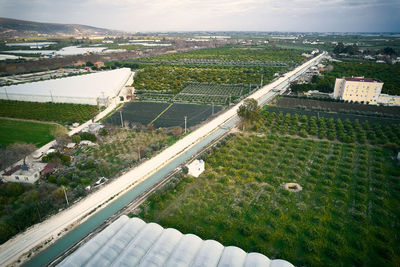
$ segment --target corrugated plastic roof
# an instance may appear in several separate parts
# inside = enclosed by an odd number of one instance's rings
[[[102,97],[104,91],[104,96],[115,96],[118,92],[125,84],[131,74],[131,70],[128,67],[109,71],[103,71],[91,74],[82,75],[36,82],[21,84],[0,87],[0,97],[7,100],[7,94],[10,99],[13,99],[13,95],[18,96],[20,95],[25,96],[39,97],[44,96],[44,97],[67,98],[93,98]]]
[[[271,260],[267,257],[259,253],[247,253],[241,249],[233,246],[225,247],[215,240],[208,240],[204,241],[192,234],[183,234],[177,230],[171,228],[165,229],[155,223],[146,223],[142,220],[138,218],[130,219],[124,215],[117,220],[83,245],[61,262],[58,266],[140,266],[144,267],[153,266],[170,266],[177,267],[192,266],[223,267],[256,267],[260,266],[269,267],[293,267],[292,263],[282,260]]]

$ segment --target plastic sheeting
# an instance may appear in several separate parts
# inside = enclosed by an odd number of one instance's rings
[[[105,99],[115,97],[128,80],[131,74],[131,70],[127,68],[118,69],[109,71],[103,71],[95,73],[56,79],[6,86],[0,87],[0,99],[37,102],[73,103],[80,104],[86,104],[97,105],[99,98]]]
[[[146,223],[138,218],[130,219],[124,215],[118,219],[61,262],[58,266],[139,266],[143,267],[154,266],[183,267],[187,266],[228,267],[293,267],[292,263],[282,260],[271,260],[264,255],[257,253],[247,253],[237,247],[232,246],[226,247],[214,240],[208,240],[204,241],[195,235],[189,234],[184,235],[177,230],[172,228],[164,229],[160,225],[153,223]]]

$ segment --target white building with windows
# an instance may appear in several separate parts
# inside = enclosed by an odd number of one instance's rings
[[[363,103],[368,104],[372,104],[377,105],[379,96],[381,94],[382,88],[384,83],[377,79],[360,77],[347,77],[343,78],[337,78],[335,84],[333,96],[334,98],[344,100]]]
[[[1,174],[1,179],[5,182],[9,182],[28,183],[32,184],[36,182],[40,178],[42,170],[46,167],[47,163],[43,163],[35,162],[34,164],[24,165],[17,165],[7,170],[7,169],[3,172]]]

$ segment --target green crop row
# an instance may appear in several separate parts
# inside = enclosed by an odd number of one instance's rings
[[[0,117],[5,117],[27,119],[43,121],[51,121],[61,123],[83,122],[89,120],[97,114],[98,110],[96,106],[76,104],[56,103],[48,103],[28,102],[22,101],[0,100]]]

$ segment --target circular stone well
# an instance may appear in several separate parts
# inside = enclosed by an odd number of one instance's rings
[[[302,190],[302,186],[298,185],[300,184],[294,183],[286,183],[285,185],[284,183],[284,188],[289,191],[292,192],[298,192]]]

